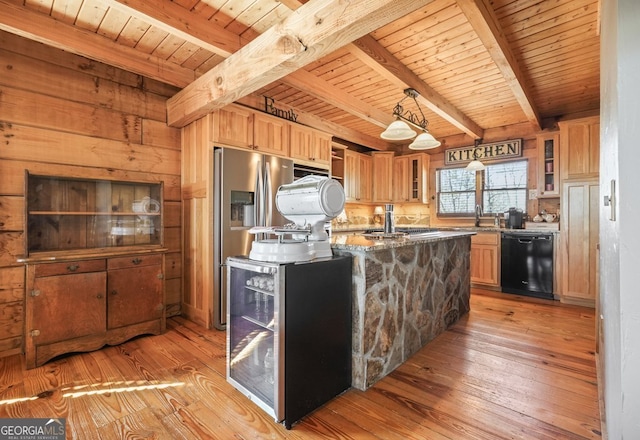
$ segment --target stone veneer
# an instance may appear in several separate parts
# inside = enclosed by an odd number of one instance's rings
[[[352,386],[363,391],[399,366],[426,344],[453,324],[463,315],[469,311],[470,283],[470,237],[468,235],[435,240],[408,241],[387,246],[370,247],[362,246],[332,246],[335,255],[348,254],[353,256],[353,355]]]

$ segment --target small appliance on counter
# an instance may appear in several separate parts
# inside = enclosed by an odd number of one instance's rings
[[[525,216],[523,210],[518,208],[509,208],[509,210],[505,212],[504,216],[505,220],[505,228],[510,229],[523,229],[524,220]]]
[[[309,175],[289,184],[281,185],[278,189],[275,200],[276,208],[281,215],[294,223],[280,227],[254,227],[248,232],[256,234],[256,239],[252,243],[249,258],[258,261],[282,263],[301,262],[331,257],[332,253],[328,235],[325,228],[326,223],[337,216],[343,211],[345,200],[344,190],[338,182],[325,176]],[[259,239],[258,234],[274,235],[278,238]]]

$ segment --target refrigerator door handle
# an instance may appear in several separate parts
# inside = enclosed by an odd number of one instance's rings
[[[263,202],[266,204],[265,209],[265,226],[272,226],[273,200],[273,194],[271,178],[271,172],[269,164],[266,164],[265,169],[265,192]]]
[[[264,191],[264,183],[262,173],[262,166],[258,165],[257,169],[254,195],[255,199],[254,224],[256,226],[265,226],[264,221],[265,218],[264,213],[264,199],[263,195]]]

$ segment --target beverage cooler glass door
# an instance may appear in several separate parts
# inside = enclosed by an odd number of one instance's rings
[[[282,338],[281,317],[283,316],[281,308],[282,300],[280,293],[284,283],[284,267],[276,264],[254,262],[244,259],[229,258],[227,261],[228,281],[227,350],[227,379],[230,383],[278,421],[284,417],[284,398]]]

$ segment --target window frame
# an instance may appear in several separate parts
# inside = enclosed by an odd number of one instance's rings
[[[445,167],[437,168],[435,177],[436,183],[436,189],[435,193],[436,201],[436,216],[439,218],[471,218],[475,216],[475,211],[460,213],[440,213],[440,191],[439,172],[444,170],[459,169],[464,168],[465,165],[458,167]],[[485,187],[485,170],[475,171],[475,205],[481,205],[484,215],[493,215],[497,213],[485,211],[484,201]],[[526,162],[526,180],[527,184],[525,188],[525,206],[528,199],[528,193],[529,189],[528,185],[530,166],[529,158],[521,157],[508,160],[497,161],[485,165],[488,167],[513,162]],[[508,191],[514,189],[505,188],[498,190],[490,190],[493,191]],[[526,205],[524,211],[527,212]],[[513,188],[517,190],[522,188]]]

